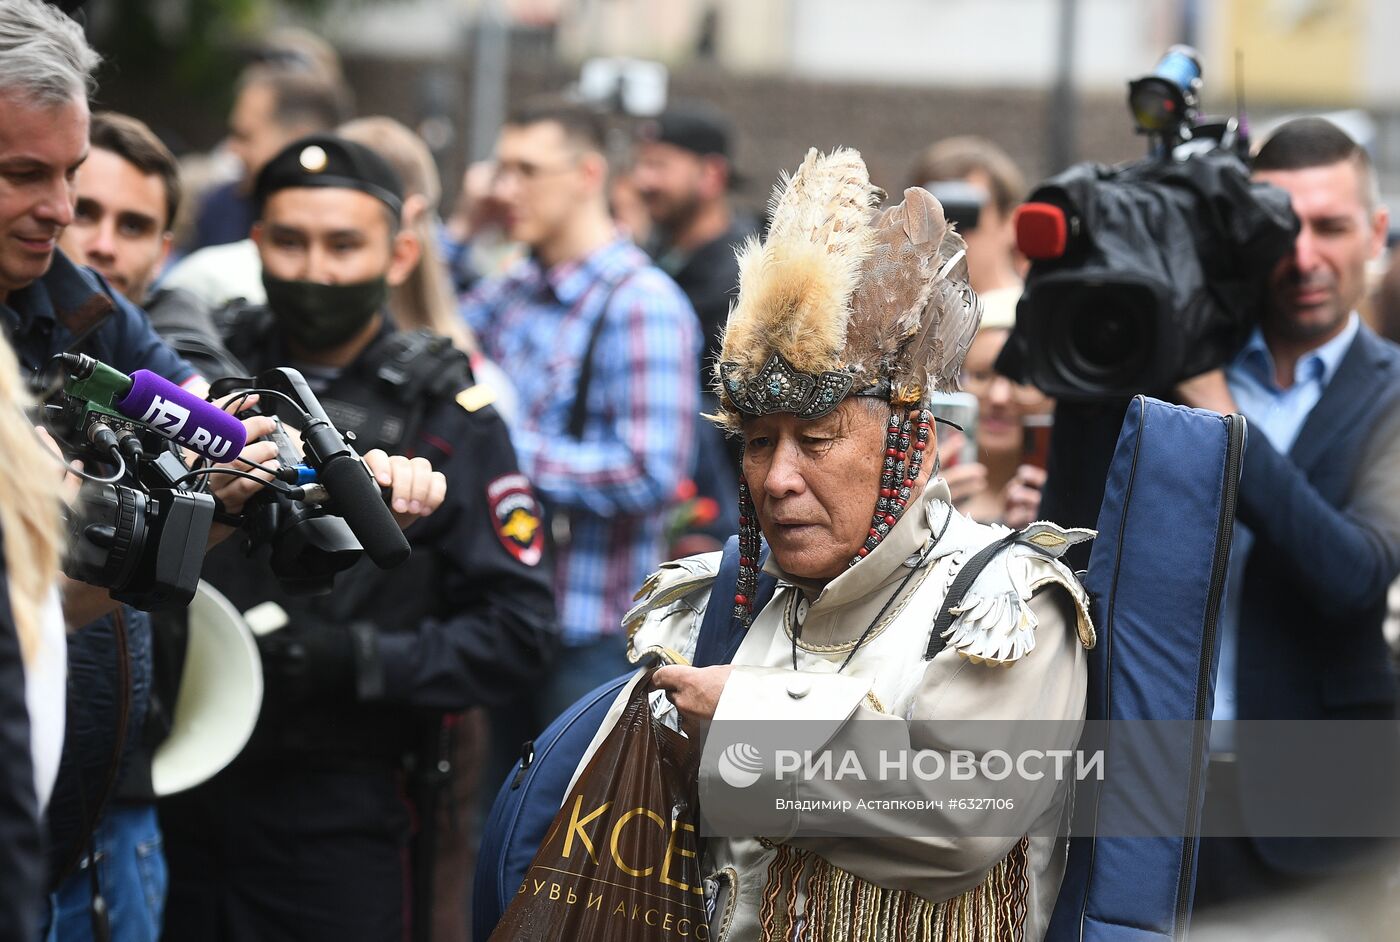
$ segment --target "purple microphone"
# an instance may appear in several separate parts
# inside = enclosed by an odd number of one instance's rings
[[[132,386],[124,396],[112,404],[126,416],[147,424],[161,434],[216,462],[228,462],[242,451],[246,443],[246,431],[238,419],[155,373],[143,369],[131,374]]]

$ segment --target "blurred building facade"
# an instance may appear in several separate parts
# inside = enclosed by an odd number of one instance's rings
[[[486,152],[489,123],[471,120],[481,108],[478,27],[496,23],[503,104],[578,81],[580,63],[595,57],[622,56],[659,61],[669,69],[669,94],[707,98],[733,114],[739,138],[738,164],[750,183],[740,198],[760,204],[779,168],[794,166],[807,146],[847,144],[865,151],[878,181],[900,187],[916,152],[932,140],[949,134],[980,133],[1005,147],[1033,180],[1060,169],[1052,137],[1066,132],[1072,140],[1071,158],[1116,161],[1141,155],[1124,102],[1127,78],[1146,73],[1172,42],[1191,40],[1201,52],[1208,111],[1235,111],[1237,54],[1243,63],[1244,90],[1254,128],[1300,110],[1354,109],[1348,128],[1366,138],[1382,172],[1383,190],[1400,197],[1400,57],[1390,49],[1400,32],[1400,4],[1390,0],[438,0],[345,0],[322,15],[315,27],[345,52],[362,112],[386,112],[414,126],[429,121],[447,181],[455,179],[465,154]],[[1053,88],[1062,63],[1061,33],[1071,11],[1073,52],[1068,73],[1078,102],[1065,132]],[[123,89],[119,79],[104,90],[114,105],[139,101],[138,110],[189,107],[171,89]],[[187,112],[178,119],[194,125],[185,135],[195,144],[212,144],[219,132],[220,114]]]

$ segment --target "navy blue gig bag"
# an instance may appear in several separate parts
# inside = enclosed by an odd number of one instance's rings
[[[1194,721],[1152,725],[1158,752],[1145,762],[1116,722],[1104,742],[1105,780],[1081,782],[1075,800],[1076,836],[1087,821],[1097,838],[1072,837],[1067,870],[1047,936],[1050,942],[1161,942],[1185,937],[1195,885],[1196,836],[1203,799],[1218,643],[1216,624],[1224,592],[1245,438],[1245,418],[1194,410],[1139,396],[1130,404],[1112,460],[1085,584],[1092,599],[1098,642],[1090,657],[1088,719]],[[1147,724],[1135,727],[1130,740],[1138,741]]]

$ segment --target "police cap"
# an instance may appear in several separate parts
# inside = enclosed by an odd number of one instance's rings
[[[290,188],[322,186],[357,190],[379,199],[397,216],[402,210],[403,190],[401,179],[389,163],[368,147],[332,134],[313,134],[292,142],[268,162],[256,177],[253,199],[260,215],[268,197],[277,191]]]

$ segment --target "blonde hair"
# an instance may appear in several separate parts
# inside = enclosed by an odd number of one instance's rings
[[[449,338],[460,349],[473,353],[478,348],[475,339],[459,315],[447,270],[439,254],[433,224],[441,194],[441,183],[431,152],[420,137],[398,121],[384,116],[371,116],[353,120],[339,127],[339,135],[372,149],[392,165],[403,183],[405,197],[420,196],[427,206],[416,218],[404,221],[421,243],[420,261],[404,283],[391,289],[389,307],[398,326],[408,330],[424,328]]]
[[[58,574],[61,546],[60,509],[62,479],[53,457],[46,452],[24,411],[31,401],[23,383],[18,363],[7,341],[0,334],[0,452],[6,459],[0,470],[0,519],[10,603],[24,659],[30,662],[38,647],[42,614]]]

